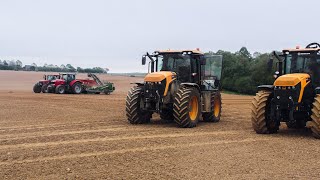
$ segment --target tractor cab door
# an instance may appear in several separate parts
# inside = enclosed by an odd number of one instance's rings
[[[222,69],[222,55],[205,55],[205,59],[206,61],[205,65],[201,65],[201,72],[202,90],[212,91],[221,89],[220,88],[220,85]]]

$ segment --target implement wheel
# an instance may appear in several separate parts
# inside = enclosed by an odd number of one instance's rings
[[[199,120],[199,119],[201,112],[200,95],[197,89],[190,87],[181,87],[176,94],[175,98],[174,99],[173,110],[174,110],[173,114],[175,122],[181,127],[186,128],[191,128],[196,126]]]
[[[271,92],[263,91],[259,91],[254,98],[252,102],[251,113],[251,118],[253,129],[259,134],[269,134],[276,133],[279,129],[279,125],[281,125],[277,123],[271,119],[271,108],[270,104],[271,98],[272,97]]]
[[[142,97],[142,95],[141,95],[143,91],[141,87],[134,87],[128,92],[126,100],[126,114],[128,121],[132,124],[139,124],[146,123],[150,122],[151,115],[153,115],[149,112],[145,111],[144,112],[141,108],[143,104]]]

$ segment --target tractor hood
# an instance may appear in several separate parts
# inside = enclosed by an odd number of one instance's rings
[[[159,72],[155,72],[147,74],[144,79],[145,82],[160,82],[165,79],[172,79],[174,75],[175,77],[176,75],[176,73],[169,71],[161,71]]]
[[[300,82],[306,82],[310,77],[310,75],[303,73],[295,73],[293,74],[288,74],[278,77],[274,83],[274,86],[295,86]]]

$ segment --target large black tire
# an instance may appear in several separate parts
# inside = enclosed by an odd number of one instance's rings
[[[53,85],[48,85],[47,89],[48,93],[55,93],[55,86]]]
[[[48,85],[46,84],[44,84],[41,88],[42,93],[48,93]]]
[[[208,112],[202,114],[203,120],[207,122],[218,122],[220,121],[222,105],[221,95],[220,92],[212,92],[211,99],[211,112],[206,113]]]
[[[312,133],[315,138],[320,139],[320,95],[316,95],[315,99],[313,103],[312,113],[311,117],[312,121],[308,121],[307,123],[307,127],[310,128],[311,128]]]
[[[174,98],[173,110],[173,114],[175,122],[181,127],[186,128],[191,128],[196,126],[199,120],[201,114],[201,110],[200,95],[197,89],[190,87],[181,87],[177,92]]]
[[[38,83],[34,85],[33,88],[33,92],[36,93],[41,93],[41,87]]]
[[[126,102],[126,114],[128,121],[132,124],[141,124],[150,122],[151,114],[150,112],[142,111],[140,107],[141,107],[142,99],[142,91],[143,91],[141,87],[134,87],[130,89],[127,95]]]
[[[76,83],[72,85],[72,92],[75,94],[81,94],[83,90],[82,84],[80,82],[76,82]]]
[[[276,133],[279,129],[279,125],[281,124],[274,122],[276,121],[271,120],[271,111],[270,102],[272,97],[271,92],[263,91],[259,91],[254,98],[252,102],[251,113],[251,117],[253,129],[259,134],[269,134]]]
[[[174,118],[172,110],[163,109],[161,113],[160,114],[160,118],[163,120],[170,122],[174,121]]]
[[[58,85],[55,89],[55,93],[58,94],[64,94],[65,92],[65,86],[63,85]]]

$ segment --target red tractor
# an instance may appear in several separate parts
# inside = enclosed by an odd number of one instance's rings
[[[60,75],[55,74],[53,75],[46,75],[46,74],[43,76],[43,80],[41,80],[34,85],[33,89],[34,93],[39,93],[44,92],[42,93],[47,93],[47,88],[49,84],[52,80],[60,79]]]
[[[96,84],[97,83],[93,80],[90,80],[76,79],[76,74],[70,73],[62,73],[64,74],[60,74],[60,79],[58,79],[51,81],[47,88],[47,91],[52,93],[63,94],[67,93],[80,94],[84,91],[84,86],[92,86]]]

